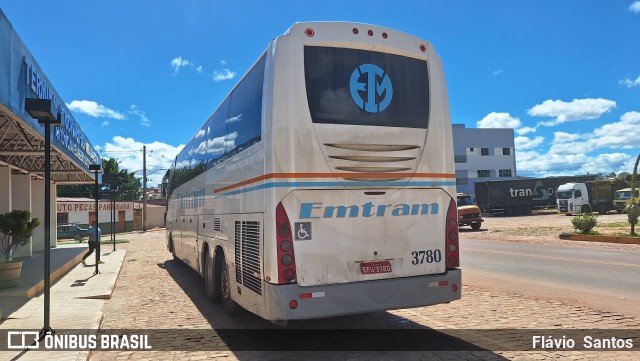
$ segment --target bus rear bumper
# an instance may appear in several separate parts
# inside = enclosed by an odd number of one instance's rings
[[[453,301],[461,298],[461,269],[449,269],[443,274],[358,282],[353,283],[303,287],[296,284],[286,285],[265,284],[264,297],[275,302],[267,302],[265,318],[269,320],[286,320],[307,319],[397,309],[427,306]],[[298,304],[294,309],[289,306],[294,300]]]

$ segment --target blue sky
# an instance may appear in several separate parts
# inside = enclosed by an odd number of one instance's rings
[[[147,144],[151,184],[158,183],[176,152],[189,140],[272,39],[286,31],[293,23],[303,21],[352,21],[374,24],[400,30],[430,41],[443,60],[450,100],[452,121],[471,127],[515,127],[517,174],[523,176],[631,171],[640,146],[640,1],[629,0],[443,1],[245,1],[161,1],[155,0],[72,1],[0,0],[0,6],[101,155],[121,160],[121,166],[133,171],[142,169],[141,146]]]

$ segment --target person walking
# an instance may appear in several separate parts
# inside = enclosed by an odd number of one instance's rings
[[[88,252],[83,256],[82,260],[82,264],[86,266],[86,258],[90,256],[94,251],[94,250],[99,253],[101,236],[101,230],[98,226],[96,221],[93,221],[91,225],[87,230],[87,234],[89,238],[88,244],[89,248]],[[96,227],[97,229],[97,234],[98,236],[96,241]],[[98,261],[99,264],[105,263],[102,261]]]

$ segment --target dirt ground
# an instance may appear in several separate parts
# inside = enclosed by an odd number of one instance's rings
[[[575,231],[571,222],[572,216],[558,214],[554,209],[536,211],[530,216],[507,217],[499,216],[483,215],[484,221],[480,230],[475,231],[468,227],[460,227],[460,239],[488,239],[543,244],[573,244],[580,241],[560,240],[558,236],[562,233],[571,233]],[[626,214],[619,214],[612,212],[605,215],[597,215],[597,225],[593,230],[603,235],[613,235],[618,236],[629,235],[630,229]],[[581,247],[591,245],[603,248],[618,249],[626,249],[635,248],[640,249],[640,245],[635,245],[593,242],[580,242]],[[640,233],[640,224],[636,230]]]

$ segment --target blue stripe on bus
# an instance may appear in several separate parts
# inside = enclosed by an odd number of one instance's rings
[[[219,195],[221,197],[243,193],[249,192],[262,189],[288,187],[344,187],[345,185],[352,186],[398,186],[402,187],[413,186],[427,187],[442,186],[456,186],[456,181],[441,181],[439,182],[351,182],[347,183],[335,182],[272,182],[247,188],[239,190],[227,192]]]

